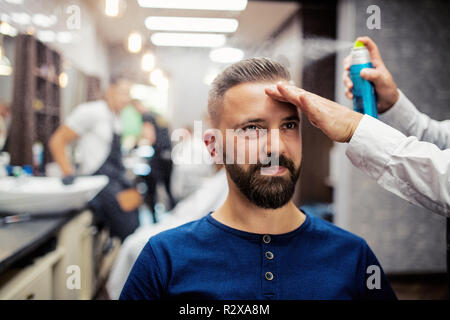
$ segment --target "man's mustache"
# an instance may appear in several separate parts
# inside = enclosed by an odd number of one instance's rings
[[[286,167],[293,175],[295,172],[295,166],[293,161],[282,155],[281,154],[278,158],[278,166]],[[271,167],[272,163],[263,164],[260,162],[256,163],[258,164],[251,165],[251,168],[252,174],[256,172],[262,168]]]

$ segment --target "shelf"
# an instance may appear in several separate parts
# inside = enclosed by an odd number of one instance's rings
[[[43,110],[35,110],[34,112],[37,114],[46,116],[57,117],[59,118],[60,117],[59,112],[59,110],[51,110],[45,109]]]
[[[37,139],[44,145],[44,161],[43,166],[52,160],[48,145],[51,136],[58,126],[60,122],[61,90],[59,83],[59,74],[61,70],[61,60],[59,54],[32,36],[23,34],[16,37],[16,65],[13,94],[12,120],[9,149],[12,165],[26,165],[33,164],[33,155],[32,148]]]
[[[58,76],[54,75],[55,76],[49,76],[44,74],[38,69],[37,68],[34,72],[34,76],[38,77],[38,78],[46,81],[58,86],[59,88],[59,85]]]

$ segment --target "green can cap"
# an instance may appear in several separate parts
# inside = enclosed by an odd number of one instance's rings
[[[356,41],[354,45],[354,48],[362,48],[360,47],[364,48],[365,47],[364,43],[360,41]]]

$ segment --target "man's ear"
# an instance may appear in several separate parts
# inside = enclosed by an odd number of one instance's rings
[[[203,140],[208,151],[208,152],[216,164],[217,163],[222,163],[223,161],[222,153],[221,149],[222,137],[222,133],[217,129],[208,129],[204,132],[203,136]]]
[[[205,131],[203,137],[204,142],[207,149],[212,158],[216,157],[215,156],[215,147],[216,141],[215,136],[213,130],[209,129]]]

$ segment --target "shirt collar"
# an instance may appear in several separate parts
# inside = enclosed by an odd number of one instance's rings
[[[256,242],[259,242],[265,234],[253,233],[233,228],[230,227],[220,222],[210,215],[214,212],[212,211],[207,214],[206,220],[210,223],[216,227],[224,231],[228,232],[245,239]],[[273,235],[274,234],[269,234],[273,242],[274,241],[281,241],[288,240],[300,234],[310,226],[311,222],[311,216],[302,209],[302,211],[305,215],[305,221],[296,229],[292,231],[286,233]]]

